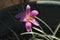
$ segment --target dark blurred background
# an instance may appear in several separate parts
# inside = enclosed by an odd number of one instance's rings
[[[0,40],[18,40],[15,38],[15,35],[12,33],[12,31],[10,31],[10,29],[8,29],[10,27],[12,30],[14,30],[14,32],[16,32],[17,35],[24,32],[26,32],[26,29],[25,29],[25,24],[19,21],[20,20],[15,18],[14,16],[20,12],[23,12],[23,6],[25,10],[25,7],[26,7],[27,3],[25,4],[24,2],[23,4],[20,4],[20,1],[16,1],[16,3],[13,3],[14,1],[12,2],[13,4],[11,4],[12,6],[9,5],[7,5],[10,1],[8,3],[6,2],[6,5],[4,4],[4,5],[0,6],[1,9],[0,9]],[[54,31],[55,29],[58,24],[60,22],[60,5],[55,5],[55,4],[53,5],[53,4],[37,4],[36,1],[33,2],[30,2],[28,4],[30,4],[30,5],[32,9],[31,10],[35,9],[39,11],[39,15],[36,15],[47,23],[49,26],[51,26],[52,30]],[[21,35],[19,36],[20,40],[28,40],[30,36],[30,35],[28,35],[26,36],[26,35],[22,36]],[[43,29],[45,30],[46,33],[51,34],[51,32],[40,22],[41,27],[42,26]],[[60,30],[57,33],[56,35],[57,37],[60,37]],[[2,2],[0,1],[1,4]],[[15,4],[15,5],[12,5]],[[3,3],[5,2],[5,1]],[[5,6],[4,6],[5,5]]]

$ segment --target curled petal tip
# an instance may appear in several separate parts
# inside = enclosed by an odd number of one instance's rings
[[[36,10],[31,11],[38,14],[38,11]]]
[[[30,8],[30,5],[27,5],[27,8]]]
[[[31,6],[30,8],[30,5],[27,5],[26,9],[27,11],[30,10]]]
[[[31,13],[32,16],[34,16],[38,15],[39,12],[37,10],[33,10]]]

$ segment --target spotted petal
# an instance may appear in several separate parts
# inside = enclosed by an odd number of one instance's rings
[[[30,22],[26,22],[26,29],[28,33],[31,29],[31,23]]]
[[[35,19],[30,22],[37,26],[39,26],[39,24]]]

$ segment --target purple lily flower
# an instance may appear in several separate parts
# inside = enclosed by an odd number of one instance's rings
[[[30,10],[31,8],[30,5],[27,5],[27,7],[26,7],[26,12],[23,13],[22,14],[20,13],[15,16],[16,18],[20,18],[20,20],[21,22],[25,22],[26,24],[25,26],[26,26],[26,29],[29,32],[31,29],[32,24],[36,25],[36,26],[39,26],[39,23],[34,18],[38,14],[38,11],[37,10],[32,10],[31,12]],[[31,23],[32,23],[32,24]]]

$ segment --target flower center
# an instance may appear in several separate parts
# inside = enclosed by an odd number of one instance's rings
[[[29,21],[32,21],[34,18],[29,15],[26,15],[26,19]]]

